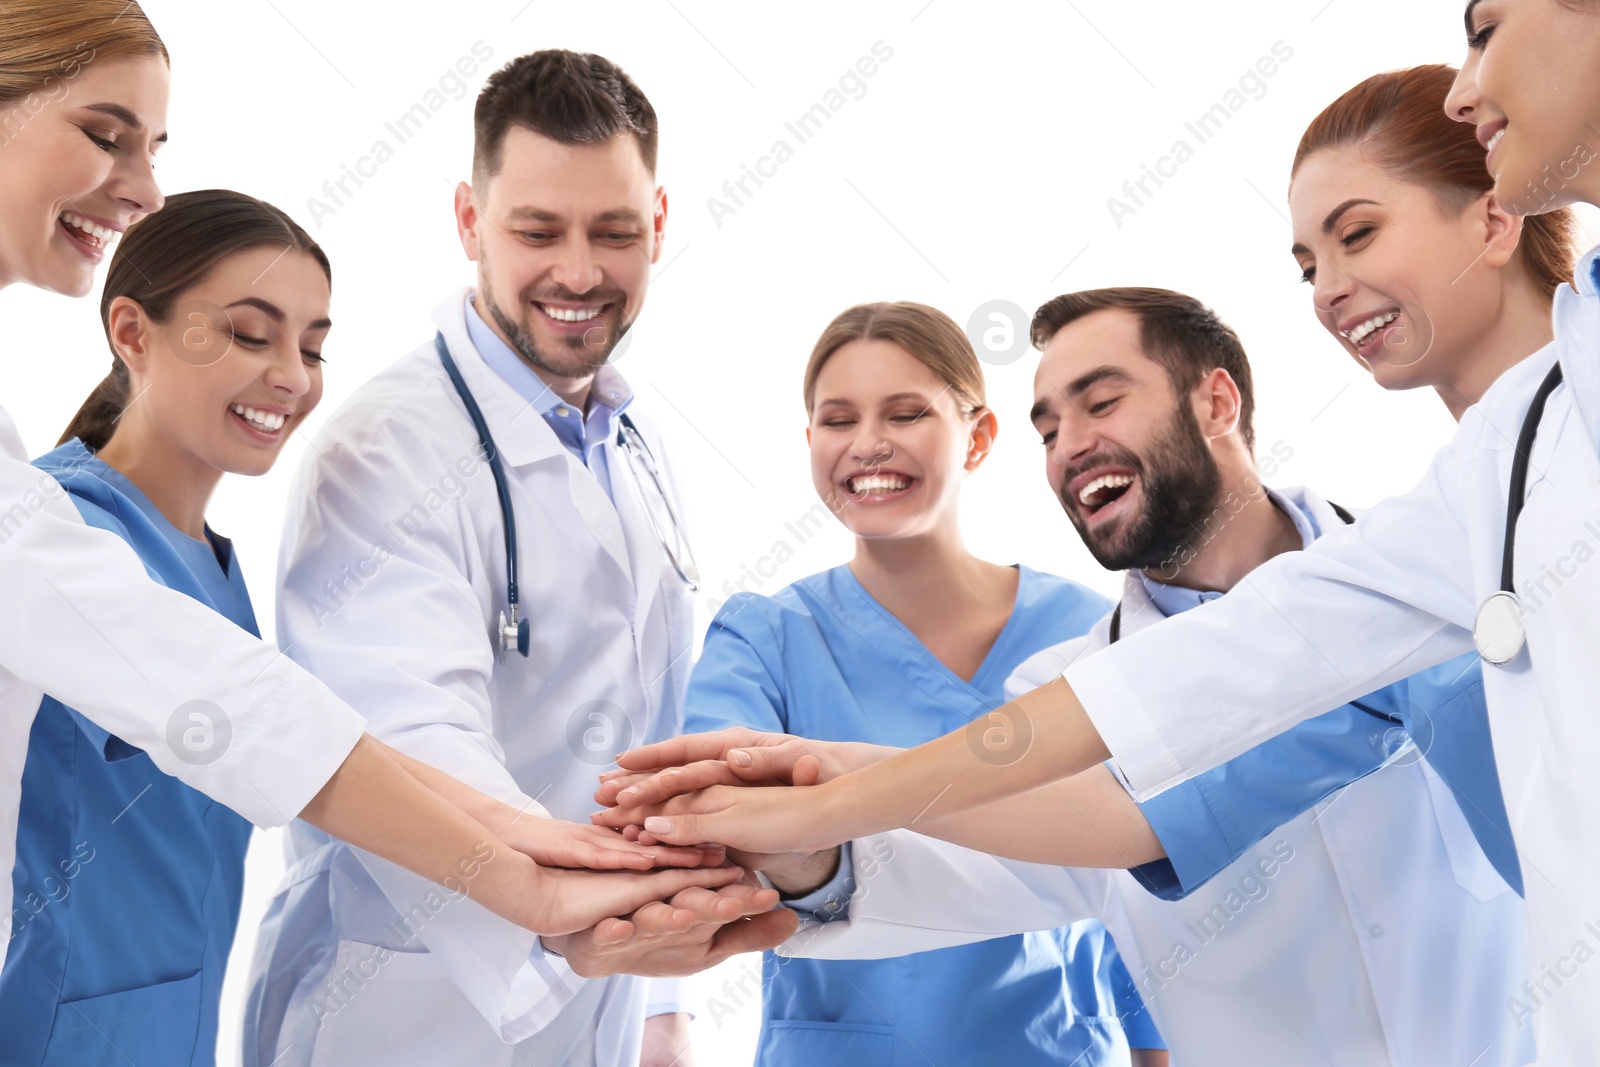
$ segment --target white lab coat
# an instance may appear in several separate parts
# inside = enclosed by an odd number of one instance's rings
[[[693,602],[650,525],[633,468],[614,440],[606,446],[615,502],[514,389],[485,364],[469,341],[460,292],[439,306],[434,318],[480,407],[503,458],[517,522],[523,616],[532,619],[532,654],[498,657],[491,622],[507,603],[503,523],[491,471],[480,455],[477,435],[429,340],[363,386],[327,425],[299,475],[289,510],[280,574],[279,631],[288,651],[366,713],[374,736],[514,805],[586,823],[597,778],[615,752],[677,732],[690,664]],[[425,1063],[431,1065],[592,1064],[614,1067],[638,1062],[647,980],[631,976],[584,982],[530,934],[477,908],[428,900],[429,884],[365,853],[298,831],[289,841],[291,867],[262,927],[245,1021],[246,1065]],[[659,435],[629,408],[659,464],[668,466]],[[596,376],[596,390],[626,389],[613,367]],[[416,917],[408,929],[397,925],[402,912]]]
[[[0,873],[0,965],[15,923],[27,922],[69,890],[80,867],[67,855],[50,883],[27,887],[13,900],[13,868],[21,777],[32,722],[45,691],[148,754],[158,767],[264,827],[284,824],[299,812],[332,776],[361,736],[363,719],[288,659],[196,600],[155,583],[132,548],[114,533],[88,526],[60,484],[27,463],[26,452],[10,416],[0,409],[0,586],[6,593],[6,610],[0,613]],[[85,827],[86,841],[115,829]]]
[[[1476,606],[1500,584],[1507,490],[1518,432],[1535,388],[1558,357],[1567,377],[1549,399],[1530,457],[1526,501],[1515,546],[1516,587],[1527,605],[1527,647],[1510,663],[1482,668],[1496,759],[1524,876],[1530,939],[1530,980],[1506,1010],[1533,1024],[1544,1067],[1591,1064],[1600,1040],[1600,879],[1600,777],[1593,764],[1600,742],[1600,659],[1594,648],[1600,629],[1600,443],[1600,305],[1593,274],[1600,248],[1579,263],[1579,293],[1564,287],[1555,295],[1555,342],[1506,372],[1462,418],[1456,439],[1437,456],[1426,480],[1407,495],[1384,501],[1349,528],[1255,570],[1235,593],[1070,668],[1066,675],[1134,788],[1150,792],[1230,758],[1255,742],[1354,696],[1471,649]]]
[[[1175,1067],[1235,1067],[1240,1064],[1328,1064],[1343,1067],[1518,1067],[1531,1059],[1531,1027],[1518,1028],[1504,1008],[1526,970],[1524,907],[1479,849],[1454,799],[1408,742],[1387,765],[1281,827],[1185,899],[1167,902],[1147,892],[1130,872],[1052,867],[1004,860],[902,831],[856,847],[858,889],[847,920],[803,928],[779,952],[833,958],[895,955],[1094,917],[1104,920],[1171,1050]],[[1048,682],[1067,665],[1109,645],[1109,614],[1086,636],[1034,655],[1007,682],[1010,697]],[[1163,619],[1141,582],[1130,575],[1123,593],[1122,632],[1125,638]],[[1344,525],[1326,502],[1308,492],[1298,498],[1325,531]]]

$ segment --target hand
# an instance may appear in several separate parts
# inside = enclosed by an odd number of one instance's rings
[[[821,852],[853,838],[850,815],[837,803],[832,784],[806,787],[715,786],[653,805],[607,809],[590,817],[595,824],[619,829],[631,825],[640,826],[650,840],[677,845],[716,843],[748,853]]]
[[[622,768],[603,775],[595,800],[605,805],[660,804],[671,797],[715,785],[766,784],[816,785],[900,751],[893,748],[862,743],[817,741],[784,734],[759,732],[740,727],[713,732],[687,735],[627,752],[618,758]]]
[[[509,816],[492,820],[491,829],[510,846],[535,860],[544,867],[583,868],[595,870],[647,870],[664,867],[719,867],[725,862],[721,850],[713,848],[678,848],[631,840],[621,834],[594,825],[568,822],[530,813],[519,813],[505,805],[500,805]]]
[[[601,925],[610,939],[621,940],[633,933],[632,921],[618,917],[639,913],[688,892],[706,892],[731,886],[743,876],[743,871],[735,866],[664,870],[651,872],[572,870],[540,867],[520,855],[516,856],[533,867],[529,914],[521,923],[542,936],[569,934]],[[685,925],[697,917],[692,912],[678,918]],[[777,902],[775,896],[767,907]]]
[[[629,917],[629,935],[619,936],[616,927],[603,925],[573,933],[541,939],[546,947],[564,956],[575,973],[587,979],[629,972],[650,977],[683,976],[709,968],[736,953],[774,948],[798,928],[798,916],[786,909],[776,908],[777,892],[746,885],[730,885],[713,892],[702,889],[688,889],[667,901],[647,905]]]
[[[690,1017],[686,1012],[660,1014],[648,1017],[645,1021],[640,1067],[694,1067],[694,1057],[689,1026]]]

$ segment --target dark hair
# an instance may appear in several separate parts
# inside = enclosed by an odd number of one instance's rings
[[[816,381],[824,364],[845,344],[859,340],[885,340],[896,344],[942,379],[961,403],[963,414],[970,415],[986,407],[984,375],[969,338],[959,325],[942,312],[921,303],[902,301],[856,305],[839,314],[826,328],[815,345],[803,375],[804,402],[808,415],[813,412]]]
[[[1443,105],[1456,79],[1456,69],[1437,63],[1378,74],[1359,83],[1323,110],[1306,129],[1294,157],[1290,180],[1309,156],[1326,148],[1358,145],[1370,151],[1377,164],[1406,180],[1432,188],[1443,205],[1458,212],[1495,186],[1486,166],[1486,154],[1470,124],[1455,121],[1446,114]],[[1566,208],[1524,217],[1520,248],[1523,260],[1540,289],[1551,296],[1561,284],[1572,282],[1575,256],[1573,214]]]
[[[478,182],[499,172],[504,137],[511,126],[521,126],[566,145],[600,144],[625,131],[634,135],[649,173],[655,173],[659,129],[656,114],[648,99],[623,70],[602,56],[552,49],[520,56],[492,75],[478,96],[474,115],[475,135],[473,177]]]
[[[1140,321],[1140,343],[1145,355],[1162,366],[1180,400],[1211,371],[1221,367],[1234,381],[1240,393],[1239,431],[1247,448],[1253,448],[1253,383],[1248,359],[1238,336],[1208,307],[1189,295],[1157,288],[1123,287],[1080,291],[1059,296],[1040,306],[1032,319],[1030,334],[1033,345],[1042,350],[1062,327],[1093,312],[1119,308],[1133,312]]]
[[[270,245],[311,255],[331,281],[331,268],[325,253],[305,231],[280,209],[250,196],[228,190],[202,190],[171,195],[163,207],[130,227],[114,250],[100,301],[100,316],[110,343],[110,305],[123,295],[138,303],[152,322],[168,323],[180,296],[197,284],[219,263],[234,254]],[[112,345],[113,368],[81,406],[57,444],[79,437],[92,451],[106,446],[128,401],[129,372]]]

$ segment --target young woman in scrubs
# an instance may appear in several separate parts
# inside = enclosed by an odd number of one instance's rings
[[[460,884],[466,862],[477,902],[540,933],[590,931],[575,945],[591,969],[609,965],[635,929],[681,930],[693,920],[760,903],[758,899],[673,898],[681,907],[647,905],[695,886],[724,886],[736,871],[706,870],[604,875],[547,869],[505,844],[516,813],[418,765],[405,764],[362,733],[362,719],[292,662],[193,598],[156,582],[121,537],[87,523],[59,483],[26,464],[11,420],[0,411],[0,507],[7,519],[0,542],[0,576],[13,608],[0,626],[0,869],[12,867],[15,821],[28,733],[45,691],[83,713],[84,720],[146,752],[155,765],[210,794],[259,825],[279,825],[297,816],[431,878]],[[0,286],[21,282],[68,295],[85,295],[111,241],[163,202],[152,173],[153,155],[165,136],[168,69],[165,47],[136,4],[119,0],[7,0],[0,23]],[[638,867],[641,858],[549,825],[517,845],[549,862]],[[75,849],[51,858],[50,882],[31,885],[14,910],[9,877],[0,892],[7,930],[60,889],[65,873],[83,874],[82,857]],[[181,708],[195,700],[232,731],[210,761],[196,757]],[[562,840],[551,849],[535,842],[547,829]],[[643,923],[605,919],[633,912]],[[686,857],[656,857],[662,862],[698,862]]]
[[[884,303],[851,307],[825,329],[806,367],[803,385],[814,488],[856,540],[853,560],[768,595],[738,593],[717,613],[689,686],[686,731],[739,726],[841,742],[912,746],[967,722],[1000,700],[1005,679],[1030,654],[1083,632],[1110,607],[1104,598],[1066,580],[1023,567],[997,565],[975,557],[962,541],[959,492],[993,447],[998,421],[985,403],[981,366],[961,329],[944,314],[918,303]],[[1164,1049],[1102,924],[1088,922],[891,960],[819,961],[765,957],[759,1067],[836,1063],[917,1064],[929,1056],[942,1064],[1105,1064],[1126,1062],[1124,1048]],[[787,904],[805,914],[828,906],[820,893]],[[1153,1052],[1140,1063],[1165,1063],[1165,1054]]]

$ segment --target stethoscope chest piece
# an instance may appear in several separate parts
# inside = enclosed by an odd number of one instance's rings
[[[530,642],[530,622],[527,618],[517,620],[517,605],[513,604],[509,606],[509,613],[503,610],[498,617],[498,626],[501,652],[514,648],[524,657],[529,656]]]
[[[1515,593],[1502,589],[1486,597],[1479,607],[1474,624],[1474,640],[1476,648],[1483,660],[1494,665],[1502,665],[1517,657],[1525,643],[1524,609],[1519,597]]]

